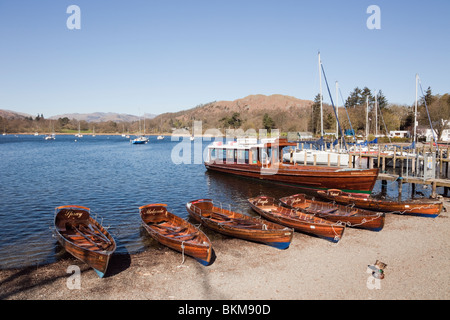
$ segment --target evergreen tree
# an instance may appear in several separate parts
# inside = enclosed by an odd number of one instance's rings
[[[308,127],[309,131],[313,132],[313,134],[317,134],[320,130],[320,94],[317,94],[311,109],[311,120],[309,123]]]
[[[265,113],[263,117],[263,127],[267,130],[271,130],[271,129],[275,128],[275,123],[273,119],[266,113]]]

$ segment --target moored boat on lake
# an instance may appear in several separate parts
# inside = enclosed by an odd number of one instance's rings
[[[290,196],[281,198],[280,203],[286,207],[306,213],[311,214],[324,219],[335,222],[343,222],[348,226],[376,231],[380,231],[384,226],[385,218],[385,214],[381,212],[376,212],[327,202],[307,199],[304,194],[297,194]]]
[[[413,215],[433,218],[439,215],[443,207],[443,203],[440,201],[429,199],[414,199],[403,201],[397,201],[377,199],[370,197],[356,195],[348,193],[338,189],[331,189],[323,191],[323,190],[317,192],[320,197],[324,199],[348,206],[354,206],[360,208],[377,211],[396,213],[400,214]]]
[[[210,264],[213,250],[211,242],[207,236],[199,229],[187,221],[168,211],[166,204],[149,204],[139,208],[142,224],[151,237],[160,243],[174,250],[190,256],[194,258],[204,265]]]
[[[378,174],[378,169],[358,169],[334,167],[300,165],[283,162],[283,148],[297,145],[284,139],[273,138],[263,139],[258,142],[256,138],[240,139],[226,143],[216,142],[208,146],[208,157],[205,163],[206,168],[210,170],[285,184],[295,185],[300,188],[313,191],[334,188],[339,188],[351,193],[359,193],[370,194],[376,182]]]
[[[78,259],[86,263],[95,270],[100,277],[104,276],[107,270],[110,258],[116,249],[116,244],[114,238],[95,220],[90,215],[90,209],[85,207],[73,205],[68,205],[55,208],[55,216],[54,223],[56,234],[58,240],[65,250]]]
[[[281,206],[279,202],[271,197],[262,196],[258,197],[247,199],[253,209],[263,217],[274,222],[293,228],[297,231],[329,240],[333,242],[337,242],[342,238],[345,227],[343,224],[333,222],[308,214],[292,209]]]
[[[133,139],[129,141],[133,144],[145,144],[150,140],[146,137],[144,136],[139,136],[134,139]]]
[[[210,199],[200,199],[186,203],[186,207],[189,214],[194,220],[201,223],[208,228],[225,235],[266,244],[281,249],[287,249],[292,241],[293,233],[292,229],[281,225],[239,213],[230,209],[226,209],[220,204],[216,204]]]

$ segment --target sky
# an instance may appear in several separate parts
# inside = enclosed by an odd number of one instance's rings
[[[0,0],[0,108],[48,117],[68,113],[112,112],[133,114],[175,112],[213,101],[238,99],[253,94],[282,94],[312,101],[319,91],[318,51],[321,57],[333,98],[336,80],[345,98],[357,86],[382,91],[390,103],[413,105],[415,98],[415,74],[419,74],[424,91],[430,86],[434,94],[450,93],[450,18],[450,0],[409,1],[391,0],[332,0],[312,1],[290,0],[121,0]],[[379,29],[368,29],[367,24],[374,13],[366,11],[371,4],[380,7]],[[66,13],[70,4],[80,7],[80,29],[69,29],[66,21],[73,22],[73,12]],[[325,103],[330,100],[323,80]]]

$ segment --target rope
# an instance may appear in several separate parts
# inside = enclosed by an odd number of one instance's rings
[[[185,257],[184,250],[185,249],[184,242],[186,241],[182,241],[181,247],[182,249],[182,261],[180,265],[176,267],[178,268],[183,267],[183,265],[185,261]]]

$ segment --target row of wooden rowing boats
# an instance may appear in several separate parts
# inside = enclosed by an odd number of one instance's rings
[[[287,249],[292,241],[294,230],[336,242],[340,240],[346,227],[352,227],[380,231],[384,226],[385,212],[395,211],[399,213],[427,216],[437,216],[442,209],[442,202],[428,201],[403,203],[395,202],[389,205],[383,201],[367,198],[353,198],[354,202],[349,202],[353,196],[338,190],[329,190],[318,195],[333,201],[333,203],[309,199],[302,193],[282,198],[278,200],[265,196],[261,196],[248,199],[250,207],[263,218],[251,216],[229,209],[208,199],[201,199],[189,202],[185,205],[191,219],[207,228],[225,235],[268,245],[281,249]],[[116,249],[116,242],[106,229],[90,216],[90,208],[74,205],[56,207],[54,223],[57,239],[68,252],[94,269],[101,278],[105,275],[110,258]],[[204,232],[186,220],[168,211],[166,204],[149,204],[139,208],[142,225],[151,237],[160,243],[172,249],[194,258],[204,265],[212,263],[214,253],[211,242]],[[379,212],[370,211],[375,209]]]

